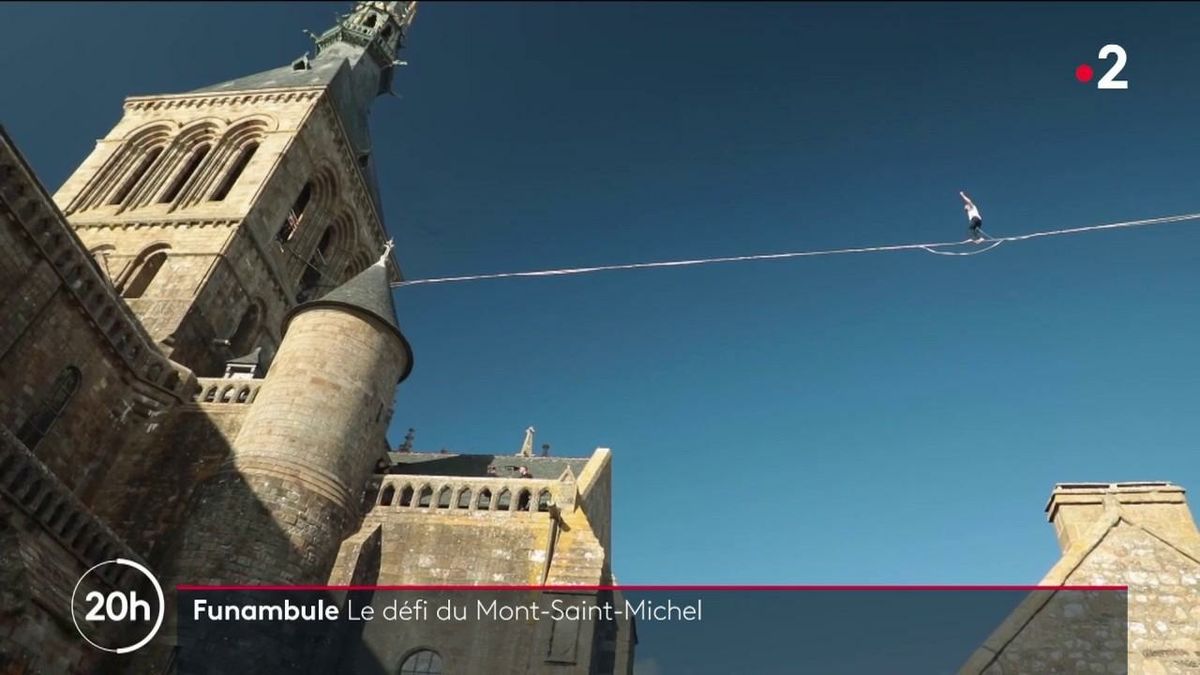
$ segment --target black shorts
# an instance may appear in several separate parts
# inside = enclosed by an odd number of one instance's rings
[[[981,218],[975,217],[970,218],[970,227],[973,229],[977,229],[981,228],[982,222]]]

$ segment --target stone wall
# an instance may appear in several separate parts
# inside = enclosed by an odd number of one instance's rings
[[[612,559],[611,528],[612,498],[612,454],[608,448],[598,448],[579,477],[579,489],[582,508],[599,543],[603,548],[607,557],[605,567],[607,573]]]
[[[228,396],[232,402],[207,403],[200,401],[182,405],[166,418],[148,443],[154,451],[124,454],[110,472],[109,479],[123,489],[114,491],[97,512],[109,521],[132,547],[156,565],[163,559],[185,517],[196,487],[216,474],[221,465],[229,460],[233,441],[240,428],[261,380],[227,380],[202,378],[194,396],[201,399],[205,392],[213,391],[214,397]],[[244,396],[248,401],[237,403],[238,396]],[[143,508],[152,503],[154,508]]]
[[[136,558],[106,528],[77,506],[60,510],[39,508],[41,494],[15,504],[0,499],[0,672],[15,675],[55,674],[78,675],[94,673],[101,666],[104,654],[86,644],[76,631],[70,613],[72,593],[76,583],[93,564],[119,556]],[[116,582],[129,582],[129,577],[118,573],[121,568],[101,567],[102,574],[92,575],[80,586],[77,608],[90,590],[109,591]],[[5,497],[12,498],[11,483],[4,482]]]
[[[535,496],[525,510],[517,509],[519,493],[527,488],[532,496],[549,490],[561,495],[565,485],[556,481],[455,478],[405,475],[386,477],[379,502],[365,518],[360,532],[346,541],[329,583],[345,584],[362,575],[360,560],[373,549],[362,544],[377,536],[379,561],[372,583],[383,585],[538,585],[546,583],[548,569],[557,559],[556,546],[563,545],[557,515],[548,508],[540,510]],[[509,621],[469,621],[457,624],[381,621],[367,624],[351,648],[342,673],[395,672],[408,654],[422,647],[440,653],[446,672],[484,672],[508,675],[539,673],[588,674],[597,630],[595,622]],[[463,592],[377,593],[369,600],[380,613],[390,602],[422,598],[433,605],[446,601],[473,608],[477,600],[509,605],[535,601],[547,606],[556,596],[573,605],[595,603],[598,595],[593,589],[572,593],[558,589],[551,591],[472,593]],[[416,487],[411,502],[405,504],[401,497],[408,486]],[[558,650],[551,660],[552,633],[557,631]],[[507,490],[513,498],[502,504],[499,496]],[[598,580],[601,556],[592,560]],[[395,487],[394,501],[387,502],[388,487]],[[568,629],[571,635],[569,649],[563,646]],[[428,486],[428,499],[422,500],[422,486]],[[438,500],[443,491],[454,500]],[[573,500],[563,501],[575,513]],[[459,496],[471,495],[470,499],[459,503]],[[565,487],[575,490],[573,480]]]
[[[6,318],[0,329],[0,379],[5,385],[0,392],[0,424],[30,441],[40,460],[88,505],[102,498],[106,471],[121,453],[138,451],[143,436],[158,423],[155,417],[179,402],[190,385],[191,374],[165,359],[96,269],[94,264],[5,136],[0,144],[0,173],[7,177],[0,187],[0,272],[4,277],[0,299],[0,310]],[[58,414],[42,419],[40,439],[23,435],[28,423],[46,409],[59,378],[69,379],[70,368],[77,372],[79,382]]]

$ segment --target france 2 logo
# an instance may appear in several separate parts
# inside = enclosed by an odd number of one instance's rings
[[[1117,44],[1107,44],[1099,50],[1098,58],[1105,61],[1111,56],[1115,56],[1115,61],[1106,73],[1098,80],[1096,85],[1097,89],[1113,89],[1124,90],[1129,88],[1129,81],[1116,79],[1127,63],[1127,54],[1123,47]],[[1082,83],[1087,83],[1094,77],[1094,69],[1088,63],[1077,66],[1075,73],[1076,79]]]

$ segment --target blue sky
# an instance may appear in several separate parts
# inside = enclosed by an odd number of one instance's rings
[[[419,448],[514,453],[530,423],[558,454],[586,454],[599,445],[614,449],[615,570],[623,583],[1031,583],[1059,557],[1041,509],[1055,481],[1165,480],[1200,487],[1197,440],[1200,226],[1182,224],[1004,246],[986,255],[957,259],[912,252],[407,288],[396,292],[400,318],[416,352],[416,368],[399,393],[392,440],[413,425]],[[422,4],[392,97],[379,100],[371,122],[387,220],[410,278],[957,238],[966,233],[957,190],[974,195],[993,235],[1196,212],[1200,45],[1193,36],[1200,9],[1188,4],[499,4]],[[0,61],[6,68],[2,120],[50,189],[55,189],[119,117],[124,95],[178,92],[286,63],[310,47],[300,29],[324,30],[344,3],[80,4],[0,4]],[[1075,81],[1073,72],[1111,41],[1125,46],[1129,91],[1102,91]]]

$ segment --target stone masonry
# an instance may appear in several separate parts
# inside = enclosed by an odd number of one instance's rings
[[[959,672],[964,674],[1007,675],[1018,673],[1108,673],[1111,663],[1127,664],[1126,672],[1139,675],[1171,675],[1200,672],[1200,537],[1180,486],[1163,483],[1065,484],[1056,485],[1046,509],[1063,551],[1062,558],[1039,583],[1044,586],[1128,586],[1127,635],[1113,634],[1105,625],[1084,641],[1063,639],[1061,627],[1089,613],[1074,596],[1071,600],[1041,592],[1033,593],[994,633]],[[1086,593],[1086,602],[1101,603],[1112,593]],[[1113,658],[1113,649],[1127,650],[1127,657]]]

